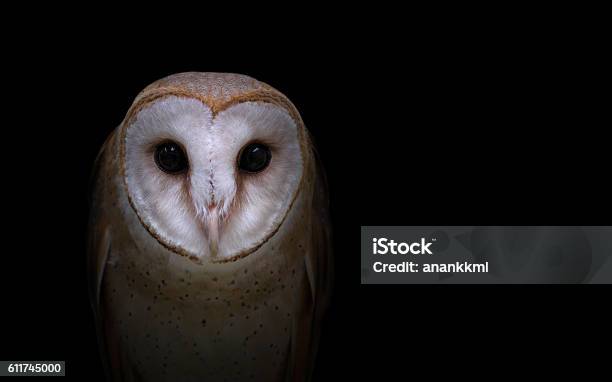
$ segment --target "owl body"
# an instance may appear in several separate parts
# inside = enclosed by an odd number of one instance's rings
[[[319,333],[319,323],[328,301],[331,265],[324,184],[307,135],[295,109],[280,93],[245,76],[190,73],[170,77],[150,86],[137,99],[122,125],[109,137],[97,161],[90,224],[90,263],[91,296],[98,326],[99,340],[109,377],[114,380],[139,381],[222,381],[259,380],[264,381],[307,380],[311,374]],[[241,199],[241,187],[248,191],[248,181],[256,185],[260,178],[239,179],[231,190],[226,210],[216,211],[226,203],[222,188],[219,171],[212,175],[217,156],[204,159],[206,171],[195,175],[198,159],[190,157],[189,173],[169,176],[163,173],[140,191],[133,191],[152,177],[137,178],[143,171],[138,168],[130,179],[130,146],[140,141],[130,141],[130,130],[149,120],[138,116],[154,102],[200,102],[214,112],[206,114],[194,103],[197,112],[178,113],[179,119],[168,118],[169,124],[197,121],[200,115],[210,116],[231,105],[248,104],[246,109],[259,105],[276,108],[297,126],[295,147],[300,149],[300,160],[286,160],[281,163],[299,163],[299,179],[292,179],[294,190],[283,185],[274,186],[283,192],[267,202],[268,191],[258,194],[256,189]],[[272,156],[267,175],[229,173],[233,176],[273,176],[275,155],[282,158],[282,148],[277,147]],[[158,199],[150,196],[158,183],[162,193],[176,184],[180,192]],[[204,137],[196,137],[186,145],[200,142],[214,149],[223,146]],[[246,126],[249,119],[240,114],[231,120]],[[158,143],[178,136],[161,131]],[[191,195],[201,189],[190,189],[194,184],[205,185],[202,195]],[[137,148],[146,162],[151,152]],[[244,228],[231,219],[252,222]],[[197,148],[185,147],[188,154],[197,155]],[[176,224],[163,221],[169,216],[178,219]],[[230,143],[238,140],[242,133],[230,136]],[[261,199],[266,211],[256,205]],[[181,229],[190,234],[180,238]],[[197,184],[200,174],[205,181]],[[154,121],[165,118],[155,115]],[[207,200],[199,205],[198,198]]]

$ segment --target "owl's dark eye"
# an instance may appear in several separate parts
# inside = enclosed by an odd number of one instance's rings
[[[174,142],[170,141],[167,141],[160,144],[156,147],[154,156],[155,162],[160,169],[165,172],[171,174],[177,174],[186,171],[188,167],[188,161],[185,153],[181,146]]]
[[[271,158],[271,153],[269,147],[260,143],[251,143],[243,148],[239,156],[238,165],[240,169],[250,173],[254,173],[262,171],[269,165]]]

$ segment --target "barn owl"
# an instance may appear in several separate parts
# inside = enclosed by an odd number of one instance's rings
[[[181,73],[153,82],[138,95],[119,127],[107,138],[96,161],[90,215],[88,264],[91,296],[104,363],[111,381],[301,381],[310,379],[319,336],[321,319],[329,300],[332,264],[325,180],[309,136],[296,107],[281,93],[268,85],[243,75],[212,73]]]

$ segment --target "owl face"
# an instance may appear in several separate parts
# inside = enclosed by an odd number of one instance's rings
[[[199,262],[207,261],[222,262],[238,259],[254,251],[279,229],[298,192],[303,172],[303,155],[298,126],[290,114],[282,106],[256,100],[237,103],[217,112],[200,99],[173,95],[168,95],[146,104],[123,124],[122,153],[123,174],[130,202],[140,221],[155,238],[168,249]]]

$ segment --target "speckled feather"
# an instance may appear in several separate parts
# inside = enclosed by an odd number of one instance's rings
[[[224,381],[256,380],[265,381],[302,381],[310,378],[318,340],[320,320],[328,301],[331,279],[331,257],[326,193],[321,171],[301,119],[292,104],[276,90],[249,77],[229,74],[185,73],[168,77],[149,86],[137,97],[124,122],[129,121],[137,109],[152,99],[169,94],[198,98],[217,110],[242,101],[273,102],[287,109],[300,127],[301,141],[305,155],[303,177],[295,200],[278,230],[253,252],[232,262],[200,264],[185,256],[180,256],[151,236],[130,204],[121,170],[121,129],[116,130],[105,144],[97,161],[90,218],[89,265],[90,288],[103,356],[110,379],[120,381]]]

